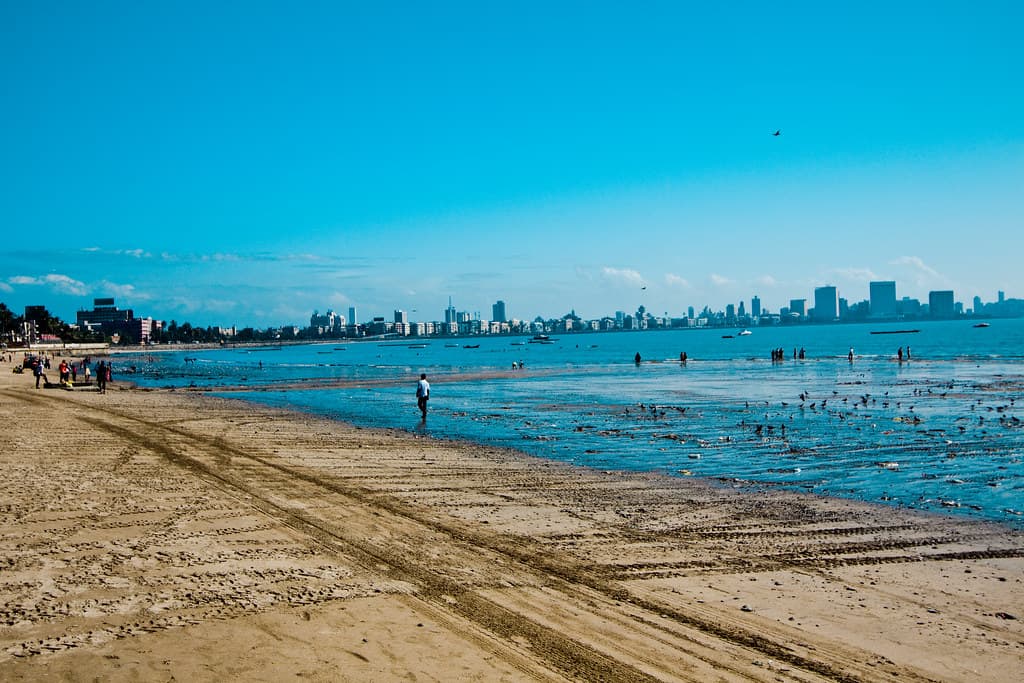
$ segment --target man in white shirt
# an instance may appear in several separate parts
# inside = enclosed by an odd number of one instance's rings
[[[427,413],[427,402],[429,398],[430,390],[430,386],[426,378],[426,373],[421,373],[417,386],[416,394],[419,408],[422,414],[422,419],[425,421]]]

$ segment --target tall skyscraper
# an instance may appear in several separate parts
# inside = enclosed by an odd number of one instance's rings
[[[394,310],[394,323],[408,324],[408,316],[407,312],[400,310]]]
[[[757,296],[753,296],[751,302],[751,314],[754,319],[761,317],[761,299]]]
[[[449,304],[445,311],[445,323],[449,324],[457,322],[457,313],[455,307],[453,306],[451,297],[449,297]]]
[[[693,306],[689,306],[687,310],[689,320],[690,319],[694,319],[695,317],[695,310]]]
[[[870,303],[870,317],[875,318],[895,318],[898,312],[897,308],[896,285],[895,281],[873,281],[869,283]]]
[[[818,322],[831,322],[839,319],[839,304],[837,288],[833,286],[822,286],[814,289],[814,303],[813,319]]]
[[[349,307],[349,316],[348,325],[354,325],[358,324],[357,315],[357,310],[355,306]]]
[[[806,316],[806,299],[791,299],[789,309],[790,314],[797,314],[802,318]]]
[[[493,321],[502,323],[507,322],[505,305],[504,301],[499,300],[494,304],[492,306],[492,319]]]
[[[955,307],[954,292],[951,290],[943,290],[939,291],[931,291],[929,294],[929,315],[933,318],[953,318],[955,315]]]

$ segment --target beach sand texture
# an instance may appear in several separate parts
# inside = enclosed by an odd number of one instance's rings
[[[31,376],[13,374],[6,362],[0,374],[0,680],[493,681],[1001,681],[1024,680],[1024,535],[1002,527],[784,492],[746,493],[691,480],[574,468],[502,450],[377,430],[180,391],[140,391],[113,384],[107,393],[34,389]]]

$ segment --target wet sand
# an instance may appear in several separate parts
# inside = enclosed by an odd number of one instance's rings
[[[690,480],[579,469],[503,450],[353,426],[189,392],[125,390],[115,382],[107,393],[34,389],[32,376],[12,374],[3,362],[0,377],[0,677],[7,680],[499,680],[1024,681],[1024,535],[996,526],[785,492],[745,493]]]

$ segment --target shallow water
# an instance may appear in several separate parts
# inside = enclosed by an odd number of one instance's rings
[[[137,364],[136,381],[148,386],[254,386],[260,391],[229,393],[233,397],[327,415],[359,424],[421,430],[432,435],[513,447],[534,454],[599,468],[641,470],[763,484],[1001,521],[1024,528],[1024,429],[1020,394],[1024,383],[1024,320],[1001,320],[982,330],[964,322],[754,328],[752,335],[723,340],[721,330],[564,335],[552,344],[529,344],[511,337],[432,341],[424,348],[409,348],[424,342],[366,342],[286,347],[279,350],[234,349],[172,352],[123,358],[119,365]],[[434,378],[430,417],[421,425],[415,403],[414,380],[421,370]],[[363,386],[277,390],[280,384],[326,379]],[[524,361],[527,369],[484,380],[471,378],[482,372],[510,369],[513,360]],[[911,361],[896,363],[895,348],[911,344]],[[770,348],[787,348],[786,361],[771,363]],[[915,327],[918,333],[871,335],[871,331],[900,329]],[[793,361],[792,348],[805,347],[808,358]],[[638,366],[631,361],[637,351],[647,360]],[[690,360],[680,365],[677,354],[685,349]],[[857,354],[852,364],[845,357],[851,345]]]

